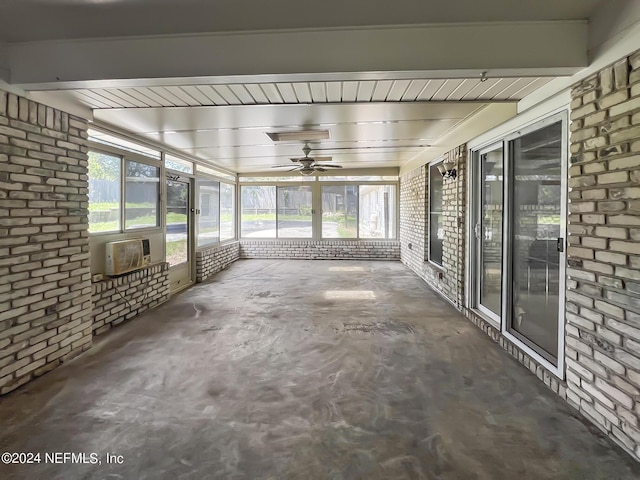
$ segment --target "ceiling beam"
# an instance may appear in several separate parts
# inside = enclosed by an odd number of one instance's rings
[[[12,83],[28,90],[113,86],[114,81],[121,85],[144,78],[147,85],[168,79],[220,78],[270,75],[276,79],[294,75],[352,75],[361,72],[438,72],[440,77],[457,71],[457,75],[478,76],[486,70],[489,76],[520,75],[570,75],[587,65],[587,23],[582,21],[558,21],[552,22],[488,23],[383,27],[288,30],[279,31],[54,41],[9,44],[7,48]]]

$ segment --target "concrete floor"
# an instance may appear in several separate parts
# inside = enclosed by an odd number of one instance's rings
[[[294,261],[248,260],[237,262],[208,283],[196,286],[160,307],[100,337],[92,351],[0,400],[0,451],[31,452],[97,452],[101,465],[44,464],[0,467],[1,479],[361,479],[532,480],[639,479],[640,466],[585,422],[576,413],[398,262]],[[106,464],[105,454],[123,455],[123,464]]]

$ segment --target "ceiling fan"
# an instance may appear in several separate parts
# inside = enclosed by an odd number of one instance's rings
[[[308,157],[312,149],[306,142],[302,150],[305,157],[291,158],[290,161],[301,164],[287,171],[289,172],[298,171],[303,175],[312,175],[316,172],[324,172],[331,168],[341,168],[343,166],[318,163],[313,157]],[[288,167],[291,165],[278,165],[271,167],[274,168]]]

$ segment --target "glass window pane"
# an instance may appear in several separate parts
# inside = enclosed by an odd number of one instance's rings
[[[325,173],[317,176],[318,180],[321,181],[335,182],[338,181],[355,181],[359,182],[370,181],[398,181],[399,177],[396,175],[381,175],[359,176],[347,176],[333,175]]]
[[[125,189],[125,197],[126,201],[125,210],[125,228],[129,229],[155,227],[159,225],[158,209],[159,189],[159,168],[154,166],[138,162],[126,161]]]
[[[322,186],[322,238],[357,238],[358,192],[358,187],[353,185],[343,185],[339,186]]]
[[[480,283],[480,304],[500,317],[501,311],[502,258],[503,190],[503,149],[499,148],[482,155],[480,159],[481,178],[480,251],[481,276]]]
[[[165,154],[165,164],[166,168],[177,171],[187,173],[193,173],[193,163],[189,161],[178,158],[171,155]]]
[[[241,187],[241,235],[245,237],[276,238],[276,186],[258,186],[248,185]]]
[[[556,243],[560,234],[561,190],[562,124],[558,122],[513,141],[513,229],[513,295],[512,328],[556,360],[558,349],[559,273],[560,258]]]
[[[311,176],[292,175],[290,176],[243,176],[239,177],[239,182],[244,183],[280,183],[284,182],[291,183],[304,183],[315,182],[316,176]]]
[[[220,185],[220,238],[222,241],[236,238],[235,237],[234,205],[235,203],[235,186],[230,184],[222,183]]]
[[[172,266],[187,262],[189,258],[189,246],[188,242],[189,222],[189,184],[171,180],[167,180],[167,202],[166,225],[166,260]]]
[[[359,185],[359,238],[384,238],[388,239],[395,238],[395,186],[391,185]]]
[[[429,259],[438,265],[442,266],[443,252],[444,229],[443,220],[443,178],[436,167],[440,164],[434,164],[429,167]]]
[[[197,171],[203,173],[231,181],[236,181],[236,176],[223,172],[219,170],[208,167],[203,166],[199,164],[197,166]]]
[[[217,243],[219,242],[220,204],[220,182],[200,178],[198,180],[199,202],[198,228],[197,245],[202,246]]]
[[[91,151],[88,155],[89,197],[89,232],[103,232],[118,231],[122,228],[120,224],[121,200],[121,158],[114,156]]]
[[[114,146],[118,148],[146,156],[159,161],[161,157],[160,151],[132,141],[94,129],[89,129],[88,132],[89,140],[94,142],[101,143],[105,145]]]
[[[277,223],[278,233],[278,238],[312,238],[312,186],[293,186],[291,187],[277,187],[278,213]]]

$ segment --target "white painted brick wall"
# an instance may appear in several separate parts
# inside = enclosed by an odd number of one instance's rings
[[[87,121],[0,90],[0,395],[11,391],[91,347],[91,288],[89,264],[87,174]]]
[[[240,258],[240,246],[239,242],[235,241],[227,244],[218,245],[205,249],[198,250],[196,253],[196,282],[200,283],[222,270],[235,261]]]
[[[298,259],[337,259],[400,260],[400,245],[398,241],[350,240],[326,240],[322,241],[302,240],[244,240],[240,240],[240,258],[275,258]]]
[[[99,335],[109,330],[113,327],[142,313],[168,300],[170,292],[169,287],[169,263],[162,263],[117,277],[101,280],[92,284],[92,316],[93,322],[92,329],[95,335]]]

